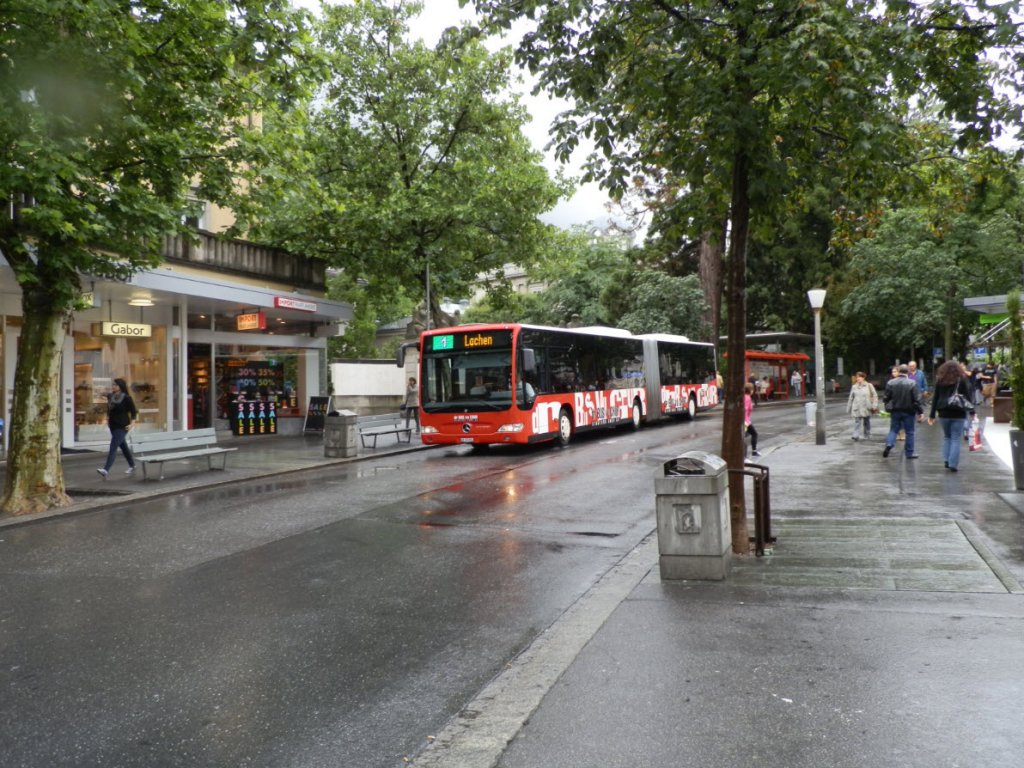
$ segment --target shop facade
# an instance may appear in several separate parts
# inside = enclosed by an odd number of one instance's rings
[[[253,436],[301,433],[310,398],[327,394],[326,338],[339,334],[351,315],[350,305],[325,299],[315,270],[302,288],[260,273],[270,271],[281,277],[280,251],[275,253],[276,263],[267,265],[236,258],[233,270],[201,268],[182,258],[136,274],[129,283],[83,279],[84,294],[65,341],[61,376],[63,448],[95,447],[109,441],[105,406],[115,378],[125,378],[139,411],[138,430],[164,432],[207,427]],[[0,351],[5,392],[2,417],[9,424],[21,321],[20,290],[5,264],[0,271]],[[245,429],[239,429],[239,413],[245,414]],[[249,246],[248,252],[263,253],[257,246]]]

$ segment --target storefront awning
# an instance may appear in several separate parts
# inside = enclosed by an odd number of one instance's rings
[[[1007,314],[1006,303],[1007,296],[1005,294],[996,296],[972,297],[964,298],[963,305],[966,309],[985,314]]]
[[[128,283],[133,286],[183,295],[193,298],[202,298],[237,304],[242,307],[281,309],[283,305],[279,300],[283,298],[306,308],[310,315],[322,319],[350,320],[352,315],[351,306],[346,303],[314,296],[261,287],[240,285],[199,275],[182,273],[166,268],[138,272]],[[309,312],[309,305],[315,305],[315,309]]]

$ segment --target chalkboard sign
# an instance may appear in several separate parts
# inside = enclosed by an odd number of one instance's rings
[[[307,408],[303,431],[323,431],[324,427],[324,419],[330,407],[330,397],[326,396],[311,396]]]

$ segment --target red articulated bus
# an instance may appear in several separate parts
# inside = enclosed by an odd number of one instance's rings
[[[690,341],[684,337],[659,334],[635,336],[624,330],[603,327],[567,329],[519,324],[481,324],[426,330],[418,341],[420,356],[420,436],[425,444],[521,444],[555,440],[566,446],[576,432],[630,424],[636,429],[643,422],[679,415],[693,418],[697,411],[719,403],[714,346]],[[404,349],[399,351],[398,366],[404,367]]]

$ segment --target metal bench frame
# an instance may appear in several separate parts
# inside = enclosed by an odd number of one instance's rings
[[[402,435],[405,434],[405,442],[411,443],[412,428],[400,426],[400,419],[388,417],[379,419],[368,419],[357,424],[363,448],[367,447],[367,438],[372,438],[373,444],[368,447],[376,448],[378,437],[393,434],[398,442],[402,442]]]
[[[233,447],[225,448],[216,445],[217,438],[215,429],[211,428],[173,432],[155,432],[139,433],[134,430],[129,433],[129,444],[137,463],[142,465],[144,479],[148,479],[147,469],[149,464],[158,464],[160,469],[159,480],[164,479],[163,466],[165,462],[190,459],[206,456],[209,470],[217,469],[225,471],[227,454],[238,449]],[[217,455],[222,457],[221,465],[217,467],[213,466],[212,458]]]

